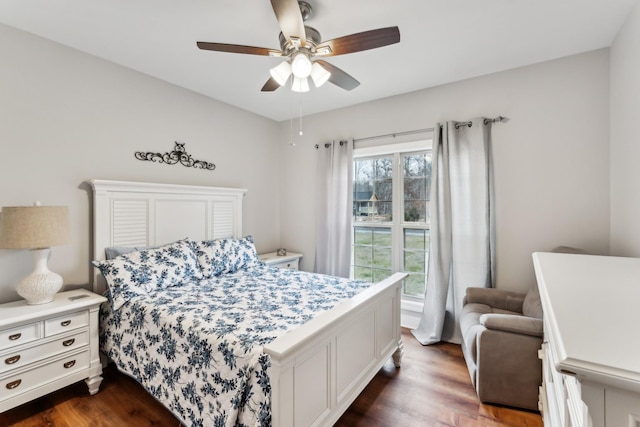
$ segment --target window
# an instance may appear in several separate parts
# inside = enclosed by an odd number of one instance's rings
[[[431,160],[430,141],[419,142],[354,150],[352,267],[350,275],[354,278],[377,282],[397,271],[409,273],[403,284],[403,297],[420,299],[424,298],[428,263],[429,233],[428,207],[431,178]]]

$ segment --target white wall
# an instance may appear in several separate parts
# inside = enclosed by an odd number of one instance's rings
[[[295,138],[296,147],[290,147],[290,122],[279,124],[102,60],[0,25],[0,50],[5,66],[0,67],[0,206],[29,205],[37,198],[45,204],[69,204],[73,225],[73,244],[54,248],[50,264],[71,285],[83,285],[89,281],[90,235],[90,193],[84,181],[91,178],[114,179],[186,184],[248,187],[245,203],[244,229],[255,236],[259,252],[281,246],[304,253],[302,269],[313,270],[315,239],[315,206],[314,183],[316,152],[313,145],[337,138],[371,136],[434,126],[437,121],[466,119],[476,116],[506,115],[512,121],[494,126],[498,240],[498,287],[523,291],[534,282],[530,253],[560,245],[578,246],[597,253],[609,252],[609,71],[608,50],[601,50],[372,102],[303,118],[304,136]],[[133,158],[134,151],[171,151],[175,140],[183,142],[194,157],[217,163],[215,172],[141,162]],[[0,300],[17,299],[13,289],[15,282],[30,271],[32,264],[28,252],[0,250]]]
[[[67,286],[88,284],[90,276],[90,189],[84,182],[92,178],[236,187],[247,188],[243,222],[245,234],[254,234],[258,251],[271,250],[279,245],[278,167],[280,158],[276,144],[279,126],[274,122],[119,66],[8,27],[0,25],[0,133],[0,206],[31,205],[37,198],[44,205],[69,205],[72,225],[72,244],[53,248],[49,267],[62,275]],[[14,289],[15,283],[32,269],[33,264],[28,251],[0,250],[0,301],[17,299]],[[134,158],[134,151],[168,152],[173,150],[174,141],[185,142],[187,151],[195,158],[216,163],[217,169],[211,171],[139,161]]]
[[[281,192],[282,207],[280,215],[283,246],[304,253],[302,269],[313,270],[315,239],[314,181],[316,152],[313,145],[337,138],[357,138],[431,127],[437,122],[449,120],[466,120],[473,117],[503,115],[510,118],[510,122],[494,125],[493,138],[497,215],[497,287],[522,291],[535,283],[531,257],[531,252],[549,250],[559,245],[576,246],[595,253],[607,253],[609,249],[609,51],[605,49],[367,103],[353,107],[305,117],[303,121],[304,134],[294,147],[281,145],[283,161]],[[289,141],[289,123],[282,123],[281,140]]]
[[[640,140],[639,136],[640,112],[640,4],[638,4],[625,23],[611,47],[610,59],[611,75],[611,246],[611,255],[640,257]]]

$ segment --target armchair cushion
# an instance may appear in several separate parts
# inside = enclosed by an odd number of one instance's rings
[[[464,304],[471,304],[476,303],[486,305],[497,309],[520,313],[522,313],[522,307],[524,300],[524,294],[492,288],[479,288],[471,287],[466,289],[466,292]]]
[[[492,313],[490,314],[485,314],[480,316],[479,321],[481,325],[488,329],[496,330],[539,337],[543,337],[543,323],[542,319],[534,318],[525,316],[509,314],[500,314]]]

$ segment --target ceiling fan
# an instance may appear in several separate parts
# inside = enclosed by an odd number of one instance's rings
[[[197,42],[198,49],[234,53],[287,57],[285,61],[270,70],[271,76],[261,89],[264,93],[274,91],[287,82],[292,75],[292,91],[305,92],[309,90],[309,76],[313,81],[318,88],[327,81],[346,90],[352,90],[361,83],[344,71],[320,58],[359,52],[400,42],[400,34],[397,26],[376,29],[349,35],[323,42],[319,32],[313,28],[304,25],[304,21],[309,17],[312,11],[311,5],[305,1],[289,0],[270,0],[281,31],[279,38],[281,50],[267,48],[230,44],[207,42]]]

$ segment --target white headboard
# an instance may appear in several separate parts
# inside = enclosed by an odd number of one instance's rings
[[[242,202],[246,189],[133,182],[101,180],[89,180],[93,190],[93,247],[92,260],[103,260],[105,248],[113,246],[142,247],[159,245],[186,238],[197,240],[207,240],[228,237],[242,237]],[[92,276],[92,285],[94,292],[102,293],[107,288],[104,279],[95,267]]]

